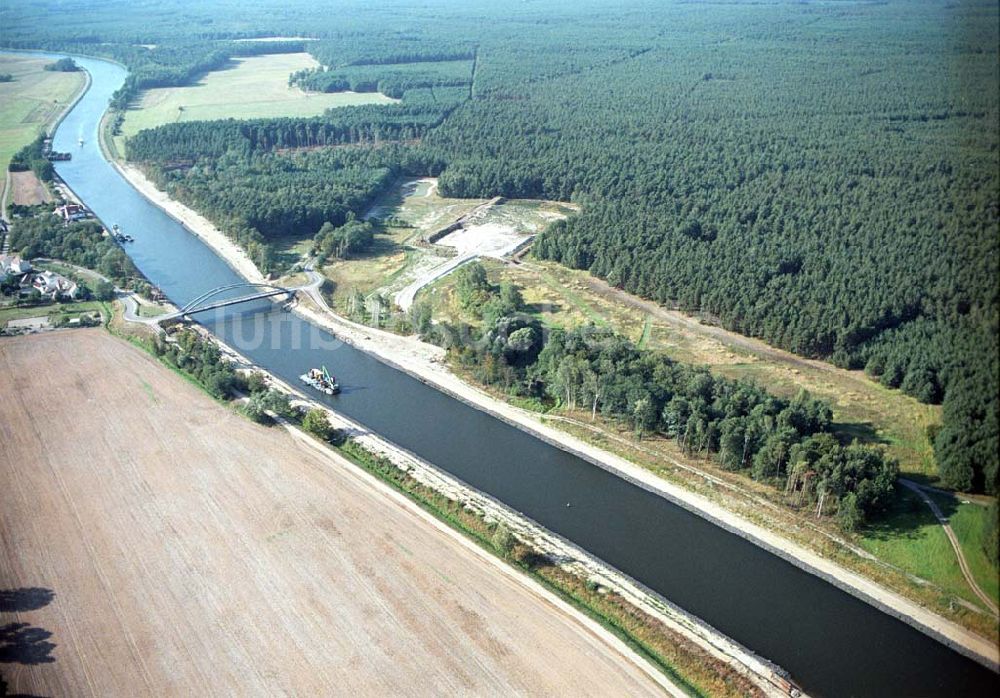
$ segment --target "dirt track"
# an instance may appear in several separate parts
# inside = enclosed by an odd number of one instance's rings
[[[0,654],[0,667],[10,691],[50,695],[491,694],[638,695],[659,692],[644,670],[511,575],[499,573],[491,561],[442,532],[365,480],[300,447],[284,433],[259,427],[226,410],[145,355],[99,330],[79,330],[0,341],[0,612]],[[20,600],[2,591],[34,586],[55,592],[50,603],[43,591]]]

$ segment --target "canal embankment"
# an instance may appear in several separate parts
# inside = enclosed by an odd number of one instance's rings
[[[216,344],[227,358],[242,371],[260,373],[271,387],[291,397],[295,406],[306,409],[321,409],[326,413],[331,426],[350,440],[357,451],[347,451],[357,466],[378,477],[378,461],[386,461],[420,488],[407,487],[395,476],[382,477],[425,505],[434,508],[438,514],[476,539],[486,540],[480,531],[470,530],[447,514],[448,508],[421,494],[422,489],[441,496],[482,520],[488,527],[503,526],[534,555],[541,555],[586,586],[615,594],[648,618],[643,624],[654,633],[658,624],[704,653],[709,661],[722,663],[755,686],[762,695],[783,696],[797,692],[780,667],[758,656],[640,583],[615,569],[566,539],[546,529],[528,517],[409,451],[389,441],[362,424],[315,400],[308,394],[267,371],[208,331],[198,329],[203,338]],[[640,644],[640,648],[675,679],[684,676],[683,667],[674,668],[651,649]],[[284,420],[280,423],[301,438],[312,439]],[[598,609],[577,599],[593,612]],[[631,642],[639,642],[638,638],[630,637]],[[498,561],[498,567],[509,568]],[[671,683],[671,694],[677,688]]]
[[[350,321],[334,313],[317,292],[310,294],[310,301],[296,305],[295,312],[310,322],[326,329],[352,346],[462,402],[486,413],[678,505],[747,540],[864,601],[994,670],[1000,667],[1000,649],[990,641],[890,590],[778,534],[729,511],[717,503],[665,480],[619,456],[599,448],[547,423],[537,414],[500,401],[455,375],[444,361],[444,350],[413,337],[405,337]],[[160,191],[133,166],[114,163],[117,170],[142,194],[197,235],[231,266],[249,280],[263,279],[263,275],[241,249],[201,215]]]
[[[996,674],[831,584],[683,506],[560,447],[529,435],[527,430],[432,386],[401,358],[392,366],[368,346],[383,335],[360,326],[357,349],[294,313],[261,312],[256,308],[203,319],[204,325],[273,373],[291,382],[311,367],[330,363],[341,376],[344,390],[339,396],[314,398],[462,480],[583,548],[763,656],[776,660],[808,689],[822,695],[956,695],[991,695],[997,684]],[[58,170],[101,219],[120,222],[136,235],[128,250],[138,267],[174,301],[184,303],[212,288],[243,281],[215,251],[139,193],[110,166],[97,147],[97,127],[111,93],[124,79],[124,71],[90,60],[96,83],[56,136],[72,143],[80,129],[93,133],[70,162],[58,164]]]
[[[105,158],[133,188],[190,232],[199,238],[240,275],[248,281],[259,282],[264,281],[264,276],[249,257],[246,252],[201,214],[173,199],[166,193],[156,187],[139,168],[124,161],[113,152],[109,144],[106,132],[106,124],[103,119],[98,132],[100,149]]]

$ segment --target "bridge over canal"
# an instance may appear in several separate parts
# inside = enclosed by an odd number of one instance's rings
[[[179,320],[185,317],[225,307],[288,294],[289,300],[300,290],[305,287],[284,287],[265,283],[253,282],[244,282],[214,288],[193,299],[175,312],[159,316],[151,319],[151,324],[161,325]],[[251,292],[242,295],[220,298],[224,294],[242,289],[246,289]]]

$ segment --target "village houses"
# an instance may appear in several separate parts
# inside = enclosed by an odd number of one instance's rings
[[[32,266],[27,260],[23,260],[18,256],[6,254],[0,254],[0,283],[10,277],[19,277],[32,271]]]
[[[47,270],[36,273],[30,262],[14,255],[0,255],[0,283],[5,283],[11,280],[17,280],[19,291],[22,295],[30,294],[33,289],[43,296],[55,300],[60,297],[74,298],[79,290],[76,283],[56,273]]]

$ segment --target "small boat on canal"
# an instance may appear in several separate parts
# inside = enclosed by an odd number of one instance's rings
[[[334,395],[340,393],[340,387],[335,377],[330,374],[324,365],[321,369],[311,368],[307,373],[300,376],[300,380],[307,385],[327,395]]]

